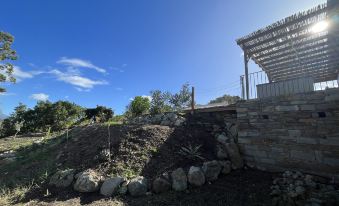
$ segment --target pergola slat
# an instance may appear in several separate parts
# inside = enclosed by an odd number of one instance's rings
[[[338,15],[339,4],[338,0],[327,0],[333,2],[320,5],[310,10],[288,17],[265,28],[259,30],[237,40],[237,44],[241,47],[246,55],[246,59],[252,59],[267,75],[270,81],[276,82],[298,77],[311,76],[318,82],[323,80],[336,79],[339,71],[339,41],[338,22],[332,20],[333,16]],[[312,27],[323,21],[330,22],[329,28],[317,31]],[[247,62],[245,60],[245,70],[248,71]],[[247,91],[246,96],[250,96]],[[248,84],[247,80],[245,83]]]
[[[286,26],[290,26],[294,24],[320,14],[326,11],[327,8],[325,3],[317,7],[312,9],[308,11],[305,12],[308,14],[304,14],[300,13],[286,18],[285,19],[278,22],[267,27],[262,31],[260,30],[237,40],[237,43],[240,45],[245,43],[246,42],[251,41],[261,36],[263,36],[272,33],[273,31],[282,29],[286,27]],[[300,17],[295,17],[299,15],[303,15]],[[316,10],[314,11],[312,13],[312,10]],[[277,26],[274,25],[277,24]],[[291,19],[293,20],[288,20]]]

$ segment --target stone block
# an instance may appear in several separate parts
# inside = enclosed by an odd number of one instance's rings
[[[237,107],[236,109],[237,113],[247,112],[248,110],[248,108],[241,108]]]
[[[318,144],[318,143],[317,139],[309,137],[297,137],[297,143],[302,144]]]
[[[247,117],[247,113],[237,113],[237,118],[240,118]]]
[[[263,108],[263,112],[269,112],[274,111],[274,106],[267,106]]]
[[[288,130],[288,133],[290,137],[299,137],[301,135],[301,131],[299,130]]]
[[[290,104],[295,105],[303,104],[307,104],[307,101],[299,100],[294,100],[296,101],[291,101]]]
[[[339,159],[337,158],[327,158],[329,157],[323,159],[323,163],[329,165],[339,167]]]
[[[299,111],[299,107],[296,105],[292,105],[290,106],[276,106],[275,109],[277,111],[283,112],[294,111]]]
[[[300,110],[305,111],[314,111],[316,109],[315,106],[316,105],[301,105],[300,108]]]
[[[290,153],[290,157],[294,159],[301,160],[310,161],[314,161],[316,160],[314,152],[310,151],[303,151],[295,150],[291,150]]]
[[[329,102],[330,101],[339,101],[339,94],[333,94],[329,95],[325,97],[325,101]]]

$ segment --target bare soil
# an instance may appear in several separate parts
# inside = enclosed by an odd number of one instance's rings
[[[135,125],[116,125],[108,127],[103,125],[95,125],[86,127],[79,127],[72,129],[67,138],[55,145],[49,146],[54,150],[48,162],[53,162],[57,169],[73,168],[79,171],[91,168],[106,176],[120,175],[130,177],[141,175],[147,177],[151,183],[154,178],[165,172],[170,172],[181,166],[186,170],[192,165],[201,165],[203,161],[215,159],[215,139],[210,133],[201,128],[196,127],[174,128],[156,125],[141,126]],[[51,188],[47,186],[47,181],[32,189],[18,203],[27,203],[31,205],[81,205],[85,204],[92,205],[150,205],[154,206],[161,205],[270,205],[271,200],[269,194],[273,174],[255,170],[239,170],[222,177],[215,182],[199,188],[190,188],[188,192],[180,193],[171,191],[165,194],[153,195],[137,198],[127,196],[110,199],[104,198],[97,193],[85,194],[77,193],[70,188],[62,189]],[[193,158],[187,158],[179,153],[180,147],[189,145],[196,146],[202,145],[198,153],[205,159]],[[40,163],[38,159],[32,162],[31,166],[25,165],[24,170],[19,169],[12,174],[29,172],[30,168],[37,170]],[[111,161],[106,157],[109,139],[112,153]],[[16,178],[11,174],[6,174],[1,178]],[[111,137],[108,139],[108,128]]]

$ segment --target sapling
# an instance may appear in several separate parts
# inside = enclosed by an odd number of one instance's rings
[[[15,128],[16,132],[14,136],[15,139],[17,135],[19,132],[20,132],[22,127],[23,127],[24,121],[19,121],[21,122],[16,122],[15,124]]]

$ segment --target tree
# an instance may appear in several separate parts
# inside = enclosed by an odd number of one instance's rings
[[[174,109],[176,110],[180,110],[184,108],[189,106],[191,102],[191,93],[189,89],[189,86],[191,86],[187,83],[185,83],[182,87],[180,91],[172,96],[170,99],[170,103],[172,104]]]
[[[218,97],[215,99],[210,101],[209,104],[220,103],[234,104],[235,103],[241,99],[239,96],[233,96],[225,94],[226,95],[220,96],[222,97]]]
[[[87,120],[88,119],[90,119],[95,116],[97,118],[101,121],[99,122],[103,122],[107,121],[113,117],[114,113],[114,111],[110,108],[104,107],[106,106],[100,106],[98,104],[96,108],[92,108],[88,109],[85,110]]]
[[[14,37],[8,33],[4,32],[0,32],[0,62],[5,62],[0,64],[0,82],[10,81],[9,82],[15,83],[16,79],[12,76],[13,70],[13,65],[7,61],[18,59],[16,53],[11,47],[14,40]],[[5,92],[5,88],[0,87],[0,93]]]
[[[18,106],[14,108],[14,117],[16,122],[20,122],[24,120],[26,111],[27,111],[27,106],[20,102]]]
[[[171,97],[171,94],[168,92],[162,92],[159,90],[155,90],[150,92],[151,94],[151,100],[150,113],[153,114],[158,114],[171,111],[172,109],[169,102]]]
[[[135,116],[139,116],[148,112],[149,112],[150,106],[150,102],[149,98],[140,96],[136,96],[132,101],[128,107],[128,109],[133,117]]]

